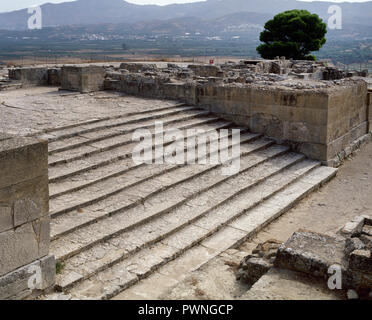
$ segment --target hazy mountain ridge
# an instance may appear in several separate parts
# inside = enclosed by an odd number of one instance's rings
[[[42,6],[43,18],[43,26],[48,27],[70,25],[111,24],[123,23],[130,24],[161,20],[168,20],[191,17],[207,20],[217,19],[223,17],[241,12],[249,12],[259,15],[271,16],[276,13],[294,8],[305,9],[318,14],[324,19],[329,18],[328,7],[335,3],[325,2],[303,2],[292,0],[210,0],[203,2],[162,6],[152,5],[136,5],[120,0],[77,0],[79,1],[56,4],[46,4]],[[345,24],[356,24],[372,26],[372,1],[362,3],[343,3],[339,4],[343,10],[343,20]],[[29,16],[26,9],[0,14],[0,29],[15,30],[26,30]],[[247,21],[253,24],[263,23],[259,22]]]

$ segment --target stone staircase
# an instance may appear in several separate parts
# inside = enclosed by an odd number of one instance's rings
[[[222,176],[221,165],[144,165],[135,165],[131,157],[132,149],[138,142],[132,142],[133,131],[139,128],[146,128],[153,132],[155,120],[163,121],[165,128],[177,128],[181,130],[196,128],[208,131],[225,128],[237,128],[233,124],[197,108],[185,105],[174,106],[96,120],[47,131],[42,136],[49,140],[49,163],[51,234],[51,250],[58,262],[58,269],[56,289],[79,299],[110,299],[140,281],[144,281],[157,270],[195,251],[207,249],[209,253],[188,264],[190,270],[198,268],[220,253],[239,244],[285,212],[303,197],[335,176],[337,171],[333,168],[321,167],[319,162],[306,159],[303,155],[291,152],[288,147],[277,145],[271,140],[242,129],[240,150],[241,162],[240,173],[230,176]],[[228,149],[234,143],[230,138]],[[208,155],[217,151],[212,149]]]
[[[23,87],[23,85],[21,81],[18,81],[5,79],[4,80],[0,80],[0,91],[6,91],[19,89]]]

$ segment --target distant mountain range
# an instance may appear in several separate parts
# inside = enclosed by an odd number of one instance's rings
[[[239,19],[240,25],[235,20],[234,27],[241,25],[244,29],[244,24],[261,25],[269,18],[275,14],[289,9],[305,9],[317,14],[324,19],[328,21],[328,7],[335,3],[327,2],[304,2],[292,0],[209,0],[200,2],[162,6],[152,5],[136,5],[120,0],[79,0],[72,2],[53,4],[49,3],[42,5],[43,27],[50,27],[81,25],[118,24],[133,25],[133,28],[141,28],[141,22],[143,26],[156,21],[157,28],[161,29],[162,21],[166,21],[168,30],[170,21],[175,25],[183,23],[201,29],[205,27],[202,21],[213,21],[226,27],[226,18],[230,21],[234,16]],[[361,3],[339,3],[343,11],[343,23],[348,26],[353,25],[368,26],[372,27],[372,1]],[[26,9],[0,14],[0,29],[11,30],[26,30],[29,16]],[[238,15],[244,11],[243,17]]]

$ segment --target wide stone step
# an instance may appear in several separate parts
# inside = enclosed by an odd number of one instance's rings
[[[50,204],[51,216],[55,217],[73,210],[80,209],[116,194],[130,187],[138,186],[138,188],[142,188],[141,183],[148,181],[151,178],[155,178],[163,173],[166,174],[180,167],[180,165],[152,165],[151,167],[148,165],[134,165],[130,168],[120,169],[118,170],[123,170],[121,174],[110,174],[114,176],[107,179],[99,178],[96,183],[90,183],[84,188],[78,191],[74,188],[69,192],[65,192],[60,195],[51,199]],[[252,142],[260,137],[260,135],[247,133],[242,135],[240,141],[242,143],[247,143]],[[231,146],[239,144],[239,142],[232,143],[231,138],[229,141],[229,150]],[[158,192],[161,189],[166,187],[162,185],[157,189],[153,189]],[[218,150],[212,150],[212,154],[218,154]],[[208,153],[206,161],[209,160],[210,154]],[[67,180],[67,187],[72,185]],[[199,158],[195,158],[201,160],[206,157]],[[265,146],[267,142],[265,139]]]
[[[57,239],[51,243],[51,250],[59,261],[64,260],[103,241],[115,236],[137,226],[177,208],[200,194],[218,186],[240,174],[229,176],[221,176],[221,168],[205,169],[206,165],[184,166],[171,174],[156,178],[157,183],[168,183],[177,179],[182,180],[193,174],[194,178],[183,182],[172,188],[148,197],[154,190],[154,183],[148,183],[147,189],[134,187],[133,190],[128,190],[86,208],[83,215],[76,213],[68,213],[67,217],[72,224],[87,218],[92,219],[104,215],[105,219],[97,223],[76,230],[72,233]],[[272,147],[258,152],[257,148],[264,148],[266,144],[261,142],[261,145],[248,147],[246,151],[241,152],[249,152],[250,147],[250,153],[241,159],[241,174],[248,170],[259,171],[263,164],[274,157],[279,157],[288,151],[288,148],[279,146]],[[52,223],[59,223],[59,219],[66,219],[65,215],[57,219],[53,219]],[[146,197],[145,201],[139,201],[142,197]]]
[[[37,133],[37,135],[41,135],[48,140],[51,146],[56,142],[60,140],[68,139],[82,133],[86,133],[108,128],[117,124],[133,123],[137,121],[155,119],[157,115],[164,114],[175,111],[175,112],[180,111],[198,109],[195,107],[187,106],[183,103],[178,105],[165,107],[149,110],[132,113],[127,113],[111,117],[110,116],[96,119],[92,119],[85,121],[55,128],[49,128]]]
[[[146,263],[144,270],[142,265],[138,265],[138,260],[134,258],[137,263],[132,264],[135,253],[159,241],[167,248],[175,248],[181,251],[172,250],[172,255],[178,255],[212,235],[232,221],[255,207],[264,201],[282,190],[319,166],[319,163],[306,161],[300,162],[295,162],[281,173],[283,169],[260,182],[252,183],[247,183],[243,189],[236,187],[234,196],[226,199],[213,207],[209,204],[189,203],[188,207],[176,209],[178,214],[171,212],[159,219],[150,222],[148,226],[144,226],[110,240],[106,243],[96,247],[85,253],[86,264],[79,264],[79,256],[74,257],[69,265],[77,265],[76,269],[71,271],[60,287],[66,290],[69,286],[67,279],[75,279],[73,283],[78,282],[80,273],[80,280],[88,278],[90,274],[94,274],[128,257],[128,261],[120,262],[122,269],[133,272],[139,277],[146,276],[146,272],[151,272],[152,267],[148,269]],[[169,261],[169,255],[165,261],[162,254],[158,255],[158,251],[154,250],[151,257],[143,259],[163,264]],[[240,237],[243,233],[236,230],[233,234],[225,239]],[[227,246],[225,250],[229,248],[228,242],[220,238],[219,246]],[[206,193],[202,195],[207,203],[210,196]],[[142,236],[140,240],[136,231],[140,231]],[[141,258],[145,257],[140,253]]]
[[[44,129],[36,133],[37,135],[54,133],[57,136],[63,136],[63,134],[57,132],[73,128],[78,127],[82,125],[93,125],[102,121],[111,120],[109,119],[125,118],[136,115],[141,116],[139,115],[144,115],[155,112],[164,111],[176,108],[188,106],[184,103],[177,103],[179,104],[170,105],[163,107],[147,109],[145,110],[125,113],[114,116],[109,116],[96,118],[92,118],[88,120],[82,122],[72,123],[71,124],[54,127]],[[61,96],[67,95],[68,96],[75,95],[75,96],[79,94],[75,94],[67,93],[69,94],[61,94]]]
[[[154,120],[163,121],[166,123],[173,123],[201,115],[207,115],[207,112],[191,107],[184,107],[182,108],[177,108],[176,110],[159,112],[145,118],[140,118],[140,116],[136,116],[136,120],[123,121],[122,119],[115,119],[107,120],[109,122],[96,128],[91,128],[87,125],[75,128],[76,132],[75,136],[67,138],[60,138],[57,141],[49,143],[49,155],[51,155],[76,148],[126,133],[132,132],[137,129],[142,128],[148,128],[154,125]]]
[[[49,166],[55,166],[59,164],[67,163],[73,161],[78,160],[106,151],[132,143],[132,133],[124,133],[113,138],[109,138],[73,149],[65,151],[49,156]],[[210,116],[203,116],[201,115],[197,117],[193,115],[191,116],[183,116],[183,119],[164,121],[164,128],[167,129],[171,128],[183,130],[204,124],[220,121],[219,118]],[[155,130],[153,120],[148,128],[149,131],[154,132]],[[173,125],[177,122],[177,126]]]
[[[86,172],[75,175],[71,178],[62,179],[55,182],[51,182],[49,185],[49,189],[50,199],[53,199],[69,193],[75,192],[90,186],[109,179],[120,176],[131,170],[137,170],[142,173],[146,173],[143,169],[147,166],[144,164],[135,164],[132,158],[128,158],[112,161],[106,165],[86,171]],[[262,136],[258,134],[247,133],[248,130],[242,129],[240,133],[241,134],[240,141],[241,143],[251,141],[257,139]],[[211,142],[218,142],[220,138],[214,139],[208,139],[206,146],[209,154]],[[153,159],[156,159],[155,150],[152,150]],[[231,130],[229,130],[229,143],[231,143]],[[203,137],[200,133],[197,137]],[[187,146],[183,152],[187,152]]]
[[[138,145],[137,141],[123,146],[118,146],[107,151],[103,151],[99,153],[91,155],[90,157],[79,159],[66,163],[61,163],[55,166],[49,167],[49,182],[52,183],[59,182],[65,179],[70,178],[88,171],[103,167],[118,161],[125,160],[128,164],[133,161],[128,159],[132,154],[134,146]],[[217,121],[212,123],[195,123],[194,126],[188,127],[180,130],[185,134],[187,129],[194,128],[205,130],[205,133],[230,127],[232,123],[224,121]]]
[[[67,278],[71,280],[71,274],[77,275],[78,271],[87,270],[94,265],[99,265],[99,261],[92,262],[97,252],[105,253],[106,259],[102,260],[108,262],[107,257],[113,258],[111,263],[116,262],[125,257],[132,254],[141,249],[152,244],[177,231],[175,236],[177,240],[179,234],[183,240],[182,234],[179,230],[193,222],[196,227],[193,230],[188,236],[188,240],[199,236],[202,229],[214,232],[220,227],[214,224],[209,228],[199,227],[195,221],[201,220],[197,223],[204,224],[206,219],[210,219],[210,215],[217,214],[220,223],[223,215],[219,216],[219,212],[224,212],[227,206],[236,206],[236,197],[261,183],[264,184],[261,189],[268,189],[265,180],[273,175],[277,175],[287,167],[297,163],[303,159],[303,156],[291,157],[292,153],[287,155],[269,161],[265,164],[256,168],[242,173],[243,178],[240,175],[222,184],[217,185],[187,201],[180,206],[161,216],[156,218],[137,228],[128,231],[104,243],[100,244],[85,252],[72,258],[68,262],[69,266],[76,265],[77,261],[82,261],[82,256],[89,261],[87,265],[78,264],[78,269],[71,270],[70,268],[66,268],[64,272],[68,273]],[[249,195],[240,196],[238,203],[246,209],[248,198],[252,206],[263,200],[262,195],[254,189]],[[296,178],[288,175],[286,181],[281,181],[281,184],[275,185],[271,184],[272,181],[267,181],[270,187],[266,194],[273,194],[277,189],[286,185],[285,183]],[[308,164],[306,163],[292,170],[300,176],[305,172],[314,168],[314,163]],[[95,273],[104,268],[103,264],[92,273]],[[125,248],[121,246],[119,251],[118,244],[126,244]],[[92,274],[88,272],[84,276]],[[68,283],[64,278],[64,284]],[[241,179],[245,182],[240,183]]]
[[[188,166],[169,173],[166,173],[161,176],[129,188],[122,192],[96,204],[89,206],[83,210],[67,213],[62,216],[56,218],[51,221],[51,235],[52,239],[56,239],[74,231],[79,228],[85,227],[98,221],[116,215],[120,213],[120,216],[125,216],[126,212],[135,207],[143,209],[147,204],[153,213],[154,209],[156,214],[162,214],[163,211],[169,210],[180,204],[179,201],[185,201],[185,198],[180,198],[178,193],[183,191],[183,187],[190,185],[191,180],[197,178],[202,175],[206,176],[211,169],[217,169],[217,166],[199,166],[192,168]],[[152,202],[159,202],[162,194],[171,198],[168,203],[168,206],[163,203],[163,210],[156,213],[156,207],[151,206]],[[246,152],[251,153],[260,149],[266,148],[271,145],[270,141],[259,143],[255,147],[251,146]],[[282,148],[279,150],[274,149],[267,152],[277,155],[287,150]],[[203,186],[200,184],[196,190],[203,190]],[[135,209],[130,211],[136,219]],[[167,190],[174,186],[179,186],[174,190]],[[146,213],[149,218],[151,213]],[[137,216],[139,222],[141,216]],[[74,252],[66,252],[71,255]],[[218,183],[224,180],[217,180]],[[209,184],[213,184],[213,179]],[[62,246],[62,250],[67,249]],[[138,194],[141,197],[139,201]],[[266,161],[264,159],[259,161]],[[193,193],[191,196],[197,194]]]
[[[72,271],[70,275],[70,283],[74,277],[76,286],[69,291],[74,297],[84,299],[110,299],[126,289],[117,299],[130,297],[131,286],[141,280],[156,283],[159,275],[173,283],[181,281],[191,272],[199,268],[217,255],[228,249],[235,247],[254,235],[267,224],[281,215],[301,199],[330,179],[336,174],[337,170],[332,168],[318,167],[316,163],[306,162],[292,166],[295,170],[291,173],[291,167],[282,172],[281,176],[288,176],[278,178],[274,175],[266,181],[266,185],[261,184],[257,186],[257,191],[253,188],[247,190],[248,194],[242,193],[228,204],[229,214],[224,221],[219,223],[220,231],[216,225],[208,229],[198,226],[197,220],[171,236],[131,255],[108,268],[84,280],[83,269],[76,273]],[[114,251],[110,251],[108,246],[105,250],[107,256],[102,252],[90,260],[90,270],[98,266],[97,261],[104,261],[108,262],[114,257]],[[260,191],[265,190],[265,194],[257,205],[252,204],[249,195]],[[276,204],[268,193],[273,193],[277,190],[274,197],[281,200],[280,205]],[[112,244],[118,251],[122,246],[120,242]],[[161,295],[161,287],[157,292]],[[155,270],[159,271],[153,275]],[[83,278],[79,280],[79,275]]]

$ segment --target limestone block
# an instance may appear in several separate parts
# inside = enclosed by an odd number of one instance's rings
[[[4,204],[0,204],[0,233],[11,229],[13,228],[13,216],[12,209],[11,207]]]
[[[358,250],[363,250],[367,247],[366,246],[359,238],[346,238],[346,242],[345,249],[344,254],[345,252],[345,256],[349,256],[353,251]]]
[[[203,77],[221,77],[223,76],[223,72],[220,67],[212,65],[189,65],[188,68],[192,70],[196,76]]]
[[[253,257],[249,257],[251,258],[245,260],[240,267],[240,268],[237,275],[238,280],[242,279],[246,282],[251,285],[258,281],[262,276],[270,270],[273,266],[274,265],[262,258]]]
[[[349,261],[349,268],[358,270],[372,274],[372,262],[371,251],[369,250],[355,250],[350,254]]]
[[[47,270],[43,276],[45,285],[40,285],[37,289],[44,289],[46,285],[50,286],[54,281],[55,268],[54,257],[48,260],[36,261],[47,256],[49,252],[50,238],[50,228],[48,178],[48,146],[46,141],[40,141],[34,138],[22,138],[5,135],[1,135],[0,152],[0,170],[2,174],[0,180],[0,297],[7,298],[21,299],[33,293],[33,289],[27,286],[26,266],[36,263],[40,265],[39,269]]]
[[[36,221],[24,224],[18,228],[0,233],[0,276],[12,271],[20,267],[30,263],[37,259],[41,258],[47,255],[49,251],[50,237],[49,233],[50,231],[50,220],[49,215]]]
[[[130,71],[128,72],[137,73],[143,71],[153,71],[157,70],[157,68],[156,64],[150,64],[132,63],[121,63],[120,68],[120,69],[124,69]]]
[[[305,142],[310,141],[313,143],[322,143],[326,140],[327,132],[327,126],[321,126],[313,125],[303,121],[296,122],[292,121],[283,121],[283,132],[282,139],[291,141],[296,142]]]
[[[35,138],[31,138],[15,137],[15,138],[3,140],[0,145],[0,189],[12,185],[44,175],[47,171],[48,165],[48,146],[46,141],[41,141]]]
[[[44,216],[48,213],[49,209],[48,176],[44,174],[43,176],[28,180],[9,187],[0,189],[0,204],[2,203],[13,208],[14,227],[16,227]]]
[[[104,85],[105,77],[106,73],[104,67],[96,66],[82,66],[76,65],[74,66],[66,66],[62,67],[61,72],[61,88],[64,90],[79,91],[83,93],[93,92],[98,91],[104,90]]]
[[[23,68],[9,69],[9,78],[15,80],[21,81],[22,83],[27,84],[44,85],[48,83],[48,68],[44,67],[27,67]]]
[[[336,238],[311,232],[304,231],[294,233],[290,239],[280,247],[274,264],[278,267],[291,270],[303,272],[318,277],[322,277],[326,279],[329,277],[328,272],[329,267],[333,265],[338,265],[345,269],[343,258],[344,257],[345,243],[345,238]]]
[[[359,217],[355,217],[352,221],[347,223],[340,231],[341,235],[348,237],[352,237],[360,235],[362,231],[365,222],[365,218],[362,216],[357,216]]]
[[[356,143],[358,143],[358,139],[363,138],[364,135],[366,135],[368,129],[367,128],[367,122],[363,122],[358,126],[351,129],[344,135],[334,140],[329,142],[327,145],[327,159],[331,159],[335,157],[342,152],[347,151],[347,148],[357,148],[352,146]],[[361,143],[360,141],[359,144]]]
[[[168,99],[178,100],[186,102],[186,103],[195,104],[196,87],[194,85],[185,83],[163,83],[165,84],[161,87],[163,88],[164,97]]]
[[[308,157],[312,159],[323,161],[327,161],[329,159],[328,156],[328,146],[324,144],[316,143],[312,143],[308,142],[308,143],[305,142],[303,143],[298,144],[296,150],[304,154]]]
[[[367,85],[364,81],[354,81],[353,85],[329,91],[328,121],[328,137],[327,142],[333,141],[351,131],[354,127],[358,127],[363,122],[367,121],[367,107],[366,103]]]

